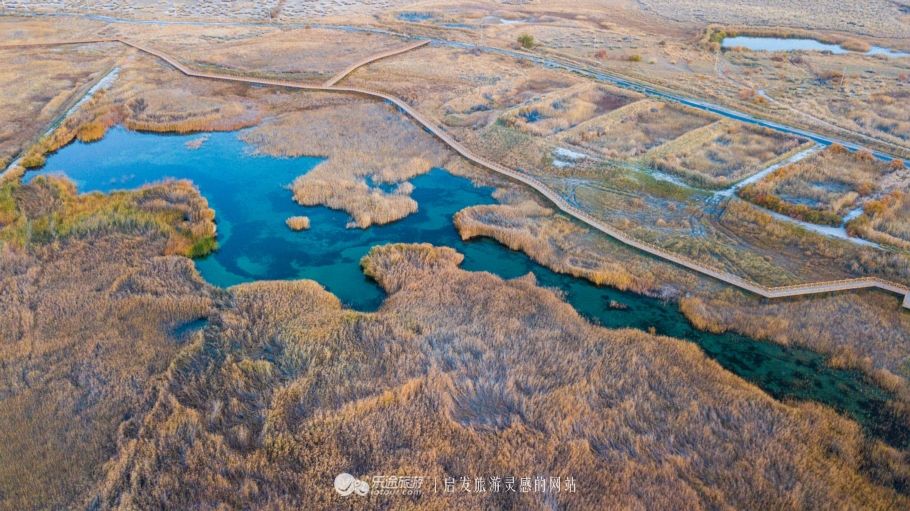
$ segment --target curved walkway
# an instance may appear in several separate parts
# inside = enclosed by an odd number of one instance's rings
[[[349,66],[334,76],[323,84],[324,87],[331,87],[351,73],[355,70],[363,66],[385,58],[401,54],[425,45],[429,44],[430,40],[421,40],[400,48],[393,49],[383,53],[372,55],[364,59]]]
[[[252,78],[192,70],[164,52],[128,40],[116,39],[121,43],[162,60],[184,74],[191,77],[285,87],[296,89],[329,92],[353,93],[381,99],[395,105],[460,155],[475,164],[518,181],[534,189],[549,200],[561,211],[627,245],[644,252],[766,298],[780,298],[867,288],[877,288],[904,296],[902,307],[910,309],[910,287],[875,277],[868,277],[811,283],[777,287],[767,287],[720,269],[715,269],[687,257],[669,252],[662,248],[632,237],[568,203],[563,197],[536,178],[476,155],[422,114],[398,98],[378,91],[354,87],[315,85],[291,81],[260,78]],[[99,39],[91,42],[110,42],[110,39]]]

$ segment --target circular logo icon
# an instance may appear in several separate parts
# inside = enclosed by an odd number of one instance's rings
[[[334,480],[334,487],[337,493],[343,496],[347,496],[353,493],[359,496],[366,496],[370,491],[369,484],[365,481],[359,479],[348,473],[339,473]]]

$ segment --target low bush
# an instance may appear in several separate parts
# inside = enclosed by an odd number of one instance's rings
[[[532,49],[535,45],[535,40],[533,36],[529,34],[522,34],[518,36],[517,41],[522,48],[527,49]]]

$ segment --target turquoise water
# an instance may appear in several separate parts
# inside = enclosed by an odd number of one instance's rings
[[[116,127],[100,141],[90,144],[74,143],[51,155],[42,171],[26,174],[26,181],[40,174],[63,173],[72,178],[82,192],[130,189],[168,177],[191,179],[216,211],[219,248],[214,254],[195,262],[204,279],[221,287],[254,280],[310,278],[322,283],[348,306],[360,310],[375,310],[385,297],[378,284],[364,276],[358,262],[373,245],[397,242],[425,242],[453,247],[465,255],[463,268],[473,271],[487,271],[507,279],[533,272],[542,286],[560,289],[568,302],[589,319],[611,328],[655,329],[657,333],[693,341],[722,366],[756,384],[775,397],[820,401],[846,413],[865,425],[869,431],[896,444],[907,445],[910,433],[885,414],[886,393],[865,381],[860,373],[829,368],[823,356],[809,350],[778,345],[734,334],[712,334],[695,329],[673,303],[591,284],[585,280],[555,273],[533,262],[523,253],[510,250],[490,239],[462,242],[451,221],[454,212],[471,205],[493,203],[491,188],[473,186],[470,181],[438,169],[412,179],[419,211],[396,223],[365,229],[347,229],[348,214],[321,207],[302,207],[293,202],[287,185],[322,161],[318,158],[277,158],[252,155],[236,133],[212,133],[199,149],[189,149],[185,144],[200,137],[135,133]],[[295,232],[284,226],[286,217],[303,214],[311,218],[311,230]],[[611,302],[622,304],[624,308],[610,307]]]
[[[828,51],[835,54],[843,54],[852,52],[837,44],[824,43],[814,39],[796,38],[762,37],[738,36],[724,38],[721,44],[722,48],[729,48],[740,47],[755,51],[769,51],[773,52],[788,51]],[[910,56],[910,54],[882,47],[872,46],[870,50],[864,53],[868,55],[883,55],[894,58]]]

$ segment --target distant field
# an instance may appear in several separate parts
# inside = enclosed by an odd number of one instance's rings
[[[563,91],[558,91],[547,95],[539,100],[508,112],[501,117],[503,121],[526,133],[545,136],[566,130],[588,120],[623,107],[637,99],[632,95],[610,87],[585,84]]]
[[[188,64],[199,69],[222,72],[275,77],[320,83],[350,65],[371,55],[406,45],[402,38],[380,34],[311,28],[280,28],[265,26],[222,26],[208,27],[160,26],[148,28],[134,25],[116,25],[117,32],[133,40],[139,40],[172,53]]]
[[[708,125],[716,119],[711,116],[685,108],[653,100],[642,100],[586,123],[567,133],[564,138],[568,142],[597,152],[609,158],[628,158],[641,156],[649,150],[678,137],[689,131]]]
[[[649,155],[657,168],[687,177],[699,184],[706,184],[712,186],[725,186],[749,176],[798,149],[806,141],[801,139],[768,129],[751,126],[733,121],[725,120],[705,128],[693,136],[694,140],[683,137],[654,150],[653,155]]]
[[[711,0],[638,0],[638,4],[646,10],[673,20],[726,23],[761,26],[797,26],[801,28],[829,30],[903,38],[907,36],[908,24],[904,19],[907,13],[902,11],[898,2],[886,0],[872,0],[854,3],[835,0],[769,0],[762,2]]]
[[[397,6],[409,3],[398,0],[364,0],[356,2],[349,2],[341,0],[264,0],[260,1],[244,0],[225,2],[201,2],[190,0],[180,0],[165,2],[142,0],[125,3],[102,0],[85,0],[77,3],[60,0],[33,1],[21,0],[7,0],[3,6],[7,11],[36,13],[55,12],[87,12],[134,18],[252,19],[260,20],[299,19],[344,15],[348,16],[376,14]]]

